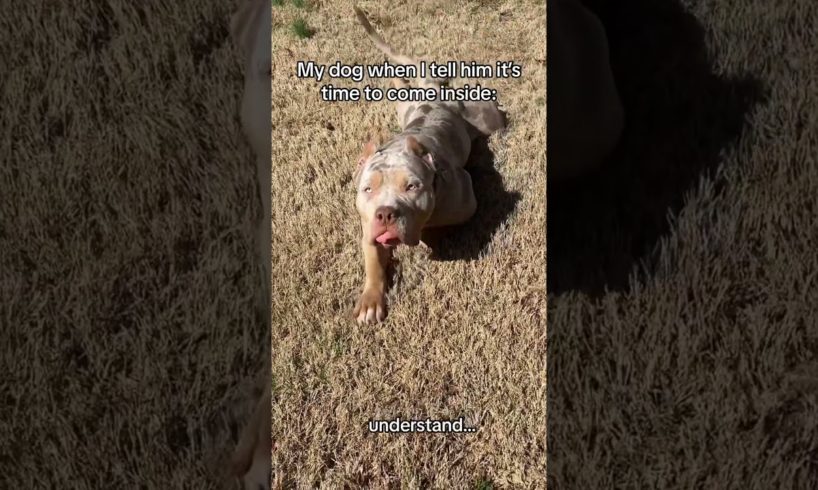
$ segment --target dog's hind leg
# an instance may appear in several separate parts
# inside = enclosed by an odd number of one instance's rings
[[[488,136],[497,131],[506,127],[507,121],[506,115],[499,107],[496,101],[470,101],[463,103],[461,110],[461,115],[481,136]]]

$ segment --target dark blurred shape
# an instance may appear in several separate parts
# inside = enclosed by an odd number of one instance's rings
[[[625,111],[625,129],[618,147],[596,173],[568,182],[548,182],[548,293],[576,291],[597,295],[607,290],[618,291],[627,289],[629,276],[641,260],[649,270],[657,242],[668,232],[668,216],[680,210],[686,193],[705,175],[712,174],[720,161],[720,156],[741,134],[747,113],[762,99],[762,86],[752,78],[726,78],[713,73],[701,24],[676,1],[632,0],[617,2],[599,0],[586,2],[586,6],[599,16],[607,31],[613,72]],[[560,121],[549,119],[549,126],[559,125]]]

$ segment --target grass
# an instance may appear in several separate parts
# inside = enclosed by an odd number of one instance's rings
[[[314,32],[309,26],[308,28],[307,22],[302,18],[298,18],[293,21],[291,25],[291,30],[295,36],[301,39],[307,39],[313,36]]]
[[[290,22],[290,30],[294,36],[300,39],[310,39],[316,32],[310,27],[305,19],[301,17],[297,17]],[[292,0],[292,6],[296,9],[304,10],[309,9],[309,3],[305,0]],[[273,6],[284,6],[284,0],[273,0]]]
[[[265,361],[262,346],[268,334],[254,319],[257,273],[253,267],[252,224],[259,207],[255,197],[255,163],[238,123],[237,110],[243,82],[242,65],[227,33],[233,2],[193,1],[168,6],[167,2],[101,2],[87,0],[45,9],[37,4],[21,5],[4,17],[0,55],[3,64],[1,185],[4,198],[0,204],[0,322],[2,326],[0,398],[0,461],[4,461],[0,488],[66,487],[77,488],[223,488],[226,466],[240,423],[252,407],[254,378]]]
[[[537,488],[544,475],[545,426],[544,290],[544,127],[545,107],[529,103],[544,85],[544,58],[543,5],[539,2],[518,2],[514,16],[500,21],[496,5],[471,16],[469,6],[448,2],[420,2],[415,9],[388,8],[385,3],[361,3],[376,27],[399,49],[440,61],[464,59],[493,64],[497,60],[515,60],[527,68],[520,80],[483,80],[484,85],[497,89],[513,121],[507,133],[493,138],[473,174],[481,207],[474,222],[451,231],[437,251],[448,260],[429,258],[422,249],[398,249],[387,322],[374,326],[358,326],[351,320],[351,310],[364,282],[359,246],[360,232],[351,177],[366,134],[395,125],[393,103],[322,103],[317,82],[297,79],[293,69],[297,60],[355,64],[383,62],[383,54],[373,46],[354,17],[351,0],[314,5],[309,18],[317,33],[311,40],[296,43],[286,31],[273,30],[273,45],[288,48],[274,51],[273,178],[273,262],[275,291],[272,370],[279,384],[273,407],[274,471],[283,487],[372,488],[475,488],[477,474],[497,487]],[[366,433],[368,419],[402,417],[456,418],[462,415],[479,429],[476,433],[397,436]],[[387,80],[364,80],[363,84],[388,87]],[[353,86],[348,80],[323,81],[338,86]]]
[[[474,487],[475,490],[492,490],[495,488],[490,480],[481,479],[476,482],[476,483]]]
[[[817,488],[817,416],[818,293],[813,280],[818,268],[814,251],[818,238],[813,211],[816,207],[818,125],[809,112],[818,102],[816,92],[807,89],[818,74],[818,54],[810,47],[818,16],[818,4],[804,0],[773,6],[752,2],[642,1],[588,1],[599,14],[611,39],[611,58],[629,122],[621,146],[600,174],[573,185],[548,183],[548,377],[549,479],[556,488]]]
[[[83,1],[42,10],[37,2],[27,2],[3,16],[0,199],[0,452],[2,488],[223,488],[225,461],[253,401],[254,379],[264,361],[266,334],[254,320],[253,218],[257,211],[253,160],[236,118],[243,68],[227,37],[232,4],[202,0],[184,4]],[[818,74],[818,55],[811,48],[818,6],[807,0],[784,4],[646,1],[614,2],[590,2],[610,29],[613,57],[632,126],[610,168],[579,187],[549,189],[548,399],[549,475],[562,488],[816,488],[818,314],[815,211],[816,93],[808,88]],[[499,488],[542,488],[546,445],[545,240],[544,107],[533,103],[546,83],[542,2],[486,2],[477,10],[451,2],[421,1],[411,10],[364,2],[375,24],[396,47],[439,60],[516,60],[526,68],[522,80],[491,80],[512,117],[509,131],[486,144],[493,157],[474,169],[481,206],[476,222],[453,231],[439,249],[449,260],[433,260],[422,250],[399,250],[386,324],[358,327],[347,316],[363,280],[350,177],[363,135],[394,124],[394,107],[384,103],[322,104],[316,83],[293,76],[296,59],[361,63],[382,61],[351,14],[351,1],[313,4],[314,38],[298,43],[286,28],[272,31],[274,55],[273,216],[273,462],[279,483],[310,488],[465,488],[488,482]],[[399,416],[460,417],[479,428],[473,435],[366,435],[366,420]],[[286,8],[274,11],[274,23],[294,14]]]

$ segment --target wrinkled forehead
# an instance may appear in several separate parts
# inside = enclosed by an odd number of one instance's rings
[[[405,181],[414,178],[420,180],[427,178],[431,172],[429,168],[417,157],[404,153],[390,153],[376,152],[366,163],[364,167],[361,179],[362,182],[368,181],[376,175],[385,182],[393,180],[398,180]]]

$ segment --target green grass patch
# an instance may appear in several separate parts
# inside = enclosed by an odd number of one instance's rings
[[[492,482],[490,480],[486,479],[479,479],[475,484],[475,490],[493,490],[494,487]]]
[[[297,18],[291,25],[291,29],[295,36],[301,39],[306,39],[312,37],[314,31],[307,25],[306,21],[302,18]]]

